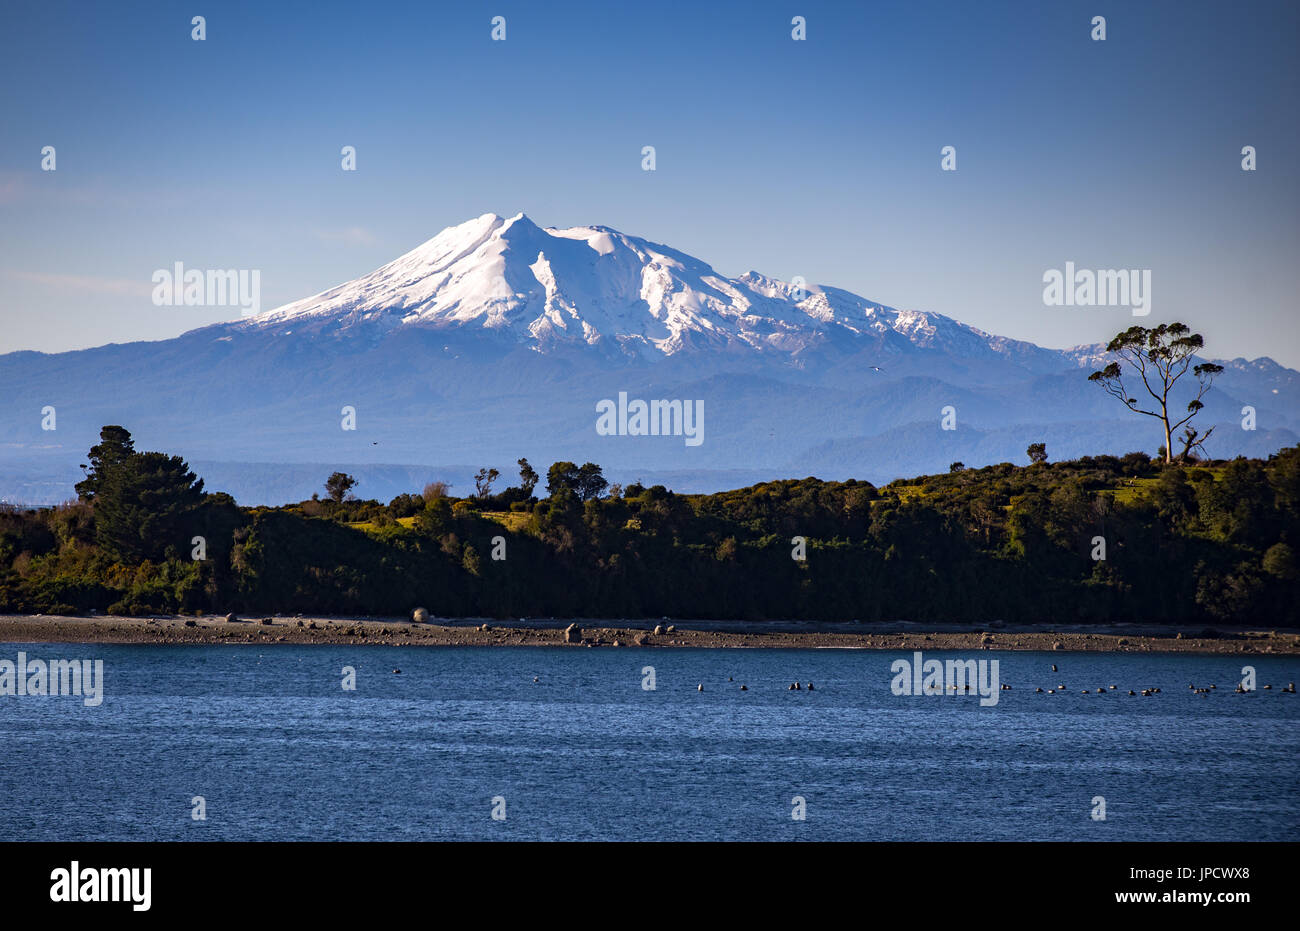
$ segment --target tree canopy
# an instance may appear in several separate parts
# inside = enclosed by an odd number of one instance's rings
[[[1204,406],[1202,399],[1211,387],[1215,376],[1223,371],[1222,365],[1206,362],[1192,364],[1196,353],[1203,349],[1203,337],[1180,322],[1149,328],[1134,325],[1113,338],[1107,346],[1107,352],[1120,357],[1089,376],[1089,380],[1097,383],[1132,411],[1160,420],[1163,427],[1165,462],[1173,461],[1173,432],[1187,424]],[[1196,395],[1187,404],[1185,416],[1180,419],[1170,412],[1171,393],[1190,367],[1196,383]],[[1204,443],[1214,428],[1202,434],[1189,426],[1182,458],[1190,457],[1190,450]],[[1138,397],[1141,393],[1125,384],[1126,372],[1136,376],[1150,400],[1145,402]]]
[[[519,486],[485,497],[453,498],[446,488],[397,496],[389,503],[351,498],[242,509],[226,494],[207,494],[181,458],[160,453],[126,452],[129,436],[118,436],[96,455],[94,497],[50,509],[0,512],[0,611],[62,613],[94,608],[120,614],[204,610],[406,615],[415,604],[446,616],[674,617],[711,619],[906,620],[982,624],[993,620],[1165,624],[1300,623],[1300,605],[1294,597],[1300,529],[1300,446],[1260,459],[1160,464],[1141,452],[1017,466],[1007,462],[874,485],[865,481],[779,480],[714,494],[689,495],[635,481],[614,492],[594,463],[555,462],[547,471],[550,495],[537,501]]]

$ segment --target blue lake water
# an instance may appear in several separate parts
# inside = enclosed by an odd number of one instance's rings
[[[323,646],[6,645],[0,657],[103,659],[106,695],[98,708],[71,697],[0,697],[0,840],[596,840],[1293,840],[1300,825],[1300,696],[1280,693],[1287,681],[1300,680],[1300,659],[1289,657],[1034,653],[926,653],[927,658],[999,659],[1001,680],[1012,685],[991,708],[971,696],[894,696],[890,663],[910,652],[738,649],[410,648]],[[1234,695],[1244,664],[1274,689]],[[356,667],[356,691],[342,690],[343,666]],[[1209,699],[1192,695],[1187,684],[1219,686]],[[205,799],[207,820],[190,817],[195,796]],[[644,666],[654,666],[656,690],[643,690]],[[806,820],[792,820],[795,796],[805,799]],[[1160,695],[1129,697],[1127,690],[1157,686]],[[1096,796],[1105,798],[1106,820],[1093,819]],[[492,820],[495,797],[504,798],[505,820]],[[788,691],[790,682],[811,680],[817,690]],[[1079,694],[1115,683],[1116,692]],[[1035,694],[1061,683],[1065,694]]]

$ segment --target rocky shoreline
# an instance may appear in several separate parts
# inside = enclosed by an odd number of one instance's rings
[[[1156,629],[1127,624],[1085,628],[994,624],[986,628],[909,624],[835,624],[772,622],[602,620],[574,622],[566,619],[433,619],[419,624],[405,618],[326,618],[274,616],[226,617],[218,616],[84,617],[0,615],[0,641],[165,644],[372,644],[394,646],[562,646],[597,648],[648,647],[758,648],[827,648],[893,650],[992,650],[1300,655],[1300,630],[1254,630]]]

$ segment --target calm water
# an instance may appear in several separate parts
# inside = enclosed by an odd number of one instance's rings
[[[101,658],[105,665],[105,699],[96,709],[70,697],[0,697],[0,840],[736,839],[745,840],[1291,840],[1300,826],[1300,698],[1278,690],[1300,676],[1297,658],[1003,653],[946,654],[1000,660],[1001,679],[1014,687],[985,709],[974,698],[893,696],[889,663],[905,653],[829,650],[777,650],[36,645],[0,645],[0,658]],[[1238,696],[1231,691],[1247,662],[1273,690]],[[357,691],[342,691],[342,666],[357,669]],[[207,821],[191,819],[192,797],[206,798]],[[1191,695],[1187,683],[1219,686],[1208,700]],[[791,819],[793,796],[806,799],[807,820]],[[1106,798],[1106,821],[1090,818],[1095,795]],[[656,691],[641,688],[645,665],[655,667]],[[1127,689],[1160,686],[1161,695],[1129,697]],[[788,683],[812,679],[817,691],[787,691]],[[505,821],[490,817],[496,796],[505,798]],[[1060,682],[1070,689],[1063,695],[1034,694]],[[1120,690],[1101,695],[1078,692],[1112,684]]]

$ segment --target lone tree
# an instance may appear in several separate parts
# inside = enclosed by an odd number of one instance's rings
[[[109,474],[127,462],[135,455],[134,442],[129,432],[124,427],[117,425],[106,425],[101,428],[100,443],[92,447],[89,452],[89,464],[81,466],[86,475],[85,479],[74,486],[81,500],[93,500]]]
[[[591,462],[584,463],[581,467],[572,462],[563,461],[552,464],[548,472],[548,491],[553,497],[570,491],[583,502],[601,497],[609,485],[603,476],[601,467]]]
[[[526,458],[520,458],[517,462],[519,470],[521,485],[525,498],[531,497],[533,491],[539,480],[540,476],[531,465]]]
[[[203,500],[203,481],[196,476],[181,457],[156,452],[134,454],[104,475],[94,498],[96,541],[102,550],[124,563],[133,564],[145,559],[159,560],[166,557],[169,547],[181,547],[190,536],[194,512]]]
[[[1031,464],[1041,464],[1046,462],[1048,457],[1046,451],[1045,443],[1040,442],[1030,444],[1026,450],[1028,458],[1031,460]]]
[[[195,511],[203,501],[203,481],[190,471],[183,459],[158,452],[136,453],[130,432],[118,425],[106,425],[101,429],[100,443],[91,448],[85,480],[75,485],[81,500],[93,502],[96,541],[104,552],[120,562],[133,564],[145,559],[159,560],[167,557],[169,547],[181,547],[192,531]]]
[[[330,499],[337,504],[342,503],[348,496],[352,488],[358,484],[358,480],[348,474],[336,471],[330,475],[325,484],[326,491]]]
[[[1118,354],[1120,359],[1091,374],[1088,379],[1099,384],[1132,411],[1159,419],[1162,423],[1165,437],[1164,454],[1166,463],[1173,462],[1172,441],[1174,431],[1188,422],[1204,406],[1200,400],[1210,389],[1214,377],[1223,371],[1223,367],[1213,363],[1192,364],[1194,356],[1203,346],[1203,336],[1191,332],[1186,325],[1176,322],[1149,329],[1136,325],[1117,335],[1107,346],[1107,352]],[[1169,409],[1170,393],[1190,368],[1198,384],[1197,396],[1188,404],[1186,416],[1174,421]],[[1147,404],[1154,409],[1146,410],[1125,386],[1124,377],[1126,367],[1137,374],[1154,403]],[[1209,438],[1212,428],[1203,434],[1192,433],[1193,445],[1198,446]]]
[[[486,499],[490,494],[492,485],[499,476],[499,471],[494,468],[483,467],[479,470],[474,479],[477,499]]]

